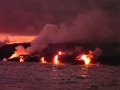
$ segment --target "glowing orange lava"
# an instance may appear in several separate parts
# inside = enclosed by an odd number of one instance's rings
[[[81,58],[85,63],[87,65],[89,65],[91,61],[91,59],[86,55],[82,55]]]
[[[40,61],[42,63],[47,63],[47,60],[46,62],[44,57],[42,57]]]
[[[11,54],[13,55],[8,58],[11,59],[15,58],[19,56],[17,53],[13,53],[15,54]]]
[[[64,52],[60,51],[59,50],[58,55],[62,55],[63,53]]]
[[[77,60],[83,60],[85,64],[85,65],[89,65],[91,62],[91,57],[90,59],[89,55],[84,54],[82,55],[77,56]]]
[[[60,63],[58,59],[59,55],[55,55],[54,58],[53,62],[54,60],[54,64],[59,64]]]
[[[23,56],[18,57],[20,58],[19,62],[24,62],[25,61]]]
[[[1,61],[6,62],[8,60],[5,58]]]
[[[65,54],[61,51],[58,51],[57,55],[54,56],[53,63],[56,64],[60,64],[59,56]]]

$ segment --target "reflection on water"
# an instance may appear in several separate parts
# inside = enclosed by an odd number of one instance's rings
[[[9,62],[5,63],[0,63],[0,90],[48,90],[46,89],[51,90],[119,90],[120,88],[120,70],[119,72],[120,67],[118,66],[112,66],[94,65],[89,66],[75,65],[59,65],[47,64],[29,63],[22,63]]]

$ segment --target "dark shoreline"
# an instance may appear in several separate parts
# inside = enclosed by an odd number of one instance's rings
[[[98,60],[99,63],[111,65],[120,65],[120,43],[119,43],[113,42],[115,43],[63,43],[49,44],[47,48],[43,50],[45,54],[47,52],[48,54],[54,51],[61,50],[67,48],[72,48],[76,46],[78,46],[82,47],[86,50],[94,50],[96,48],[100,48],[102,50],[102,54]],[[26,48],[30,46],[30,43],[16,43],[12,44],[7,44],[0,48],[0,59],[2,60],[3,58],[7,58],[11,56],[12,55],[14,51],[16,46],[21,45],[25,47]],[[116,50],[118,51],[115,51]]]

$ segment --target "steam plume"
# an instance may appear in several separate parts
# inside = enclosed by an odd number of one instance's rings
[[[108,18],[109,18],[107,14],[102,9],[98,8],[90,11],[83,14],[79,14],[77,18],[72,22],[70,23],[72,24],[67,24],[63,23],[59,25],[49,24],[46,25],[40,32],[40,33],[37,38],[34,39],[31,43],[31,48],[30,46],[27,50],[31,53],[38,52],[42,50],[46,47],[47,47],[50,42],[51,44],[58,43],[62,43],[68,42],[72,43],[89,42],[116,42],[120,41],[119,35],[118,37],[116,34],[116,30],[115,32],[110,30],[107,26],[107,23],[109,23]],[[113,37],[114,36],[116,37]]]

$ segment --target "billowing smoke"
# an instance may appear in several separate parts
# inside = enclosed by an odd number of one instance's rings
[[[99,8],[92,10],[83,14],[79,14],[77,18],[70,23],[69,24],[63,23],[59,25],[52,24],[48,24],[41,30],[39,35],[31,42],[31,47],[28,48],[29,53],[33,53],[38,52],[42,50],[48,46],[48,44],[61,43],[73,43],[90,42],[120,42],[120,37],[117,35],[116,30],[114,31],[108,28],[107,24],[109,23],[109,18],[106,12]]]

